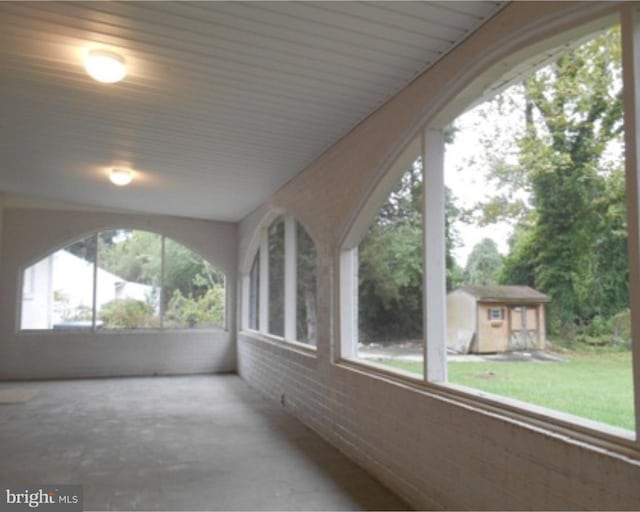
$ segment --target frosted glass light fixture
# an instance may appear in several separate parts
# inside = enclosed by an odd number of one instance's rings
[[[85,68],[88,74],[97,81],[104,83],[115,83],[121,80],[125,77],[126,73],[125,61],[122,57],[112,52],[104,50],[90,50],[85,60]]]
[[[117,186],[126,186],[131,182],[133,178],[133,174],[131,170],[118,168],[113,168],[109,174],[109,178],[112,183]]]

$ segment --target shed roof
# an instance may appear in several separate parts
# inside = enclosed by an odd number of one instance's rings
[[[500,285],[489,285],[483,286],[467,285],[460,288],[460,290],[464,291],[475,297],[478,301],[519,303],[523,302],[538,303],[548,302],[552,299],[547,295],[542,293],[528,286]]]

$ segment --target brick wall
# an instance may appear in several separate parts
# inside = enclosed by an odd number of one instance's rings
[[[531,43],[570,30],[578,23],[589,22],[617,6],[610,3],[512,3],[473,36],[384,105],[274,195],[269,202],[244,219],[239,228],[240,273],[249,271],[251,241],[261,222],[272,208],[282,208],[302,221],[317,244],[319,259],[319,339],[317,352],[291,348],[261,336],[241,332],[238,337],[238,372],[250,385],[272,398],[420,509],[640,509],[640,464],[637,452],[626,455],[589,444],[578,439],[474,406],[472,400],[462,401],[350,365],[334,362],[335,344],[339,342],[338,290],[335,284],[340,241],[368,195],[405,142],[410,141],[420,124],[435,118],[446,105],[462,97],[473,98],[473,92],[462,90],[475,78],[468,74],[490,70],[495,65],[515,65]]]
[[[7,208],[3,210],[2,250],[0,270],[0,380],[200,373],[231,372],[235,370],[235,307],[227,313],[227,329],[164,331],[90,332],[44,331],[19,332],[19,278],[24,268],[55,250],[96,231],[118,227],[147,230],[166,235],[196,251],[211,262],[228,277],[228,304],[235,304],[235,292],[237,249],[236,224],[164,216],[37,208]]]
[[[284,347],[279,343],[244,334],[238,340],[239,374],[255,388],[276,401],[410,502],[416,509],[470,509],[509,510],[532,509],[546,510],[561,509],[637,510],[640,505],[640,465],[637,460],[599,449],[541,429],[532,427],[438,397],[417,389],[360,371],[336,366],[325,368],[317,357]]]

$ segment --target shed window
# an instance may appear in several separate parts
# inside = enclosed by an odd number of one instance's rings
[[[504,312],[503,308],[490,308],[488,311],[488,316],[489,320],[503,320],[504,318]]]

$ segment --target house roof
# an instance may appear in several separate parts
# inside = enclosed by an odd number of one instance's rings
[[[480,301],[491,302],[500,302],[519,303],[524,302],[541,303],[550,301],[551,297],[536,290],[528,286],[500,285],[491,285],[481,286],[467,285],[458,289],[468,293]]]

